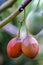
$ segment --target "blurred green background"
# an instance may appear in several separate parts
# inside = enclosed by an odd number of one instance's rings
[[[39,53],[36,58],[32,60],[24,56],[23,54],[20,57],[12,59],[12,58],[9,57],[8,58],[7,51],[6,51],[7,45],[10,39],[11,39],[17,35],[18,27],[19,26],[19,22],[23,21],[24,18],[24,12],[20,13],[17,17],[14,18],[10,23],[3,27],[2,29],[0,29],[0,65],[43,65],[43,28],[42,29],[37,35],[33,35],[38,41],[39,42],[39,46],[40,46]],[[0,14],[0,21],[9,16],[8,15],[10,15],[12,12],[16,10],[17,7],[19,7],[20,4],[22,4],[24,2],[24,0],[17,0],[17,2],[11,8],[9,8],[4,11]],[[32,2],[26,7],[26,17],[30,13],[30,11],[33,11],[36,7],[37,6],[38,0],[32,0]],[[26,32],[25,26],[23,24],[21,29],[21,34],[23,34],[21,36],[22,38],[26,36],[25,32]],[[43,11],[43,0],[40,0],[40,3],[39,3],[39,9],[40,11]],[[7,0],[0,0],[0,5]],[[43,23],[43,20],[42,20]],[[34,23],[35,24],[35,23]],[[43,26],[42,26],[43,27]],[[31,35],[32,35],[32,34]]]

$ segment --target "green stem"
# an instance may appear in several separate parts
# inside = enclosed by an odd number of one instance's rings
[[[18,36],[16,37],[20,38],[20,28],[19,26],[18,32]]]
[[[37,7],[36,5],[36,10],[40,8],[39,7],[40,0],[38,0]]]
[[[19,22],[19,26],[18,33],[18,38],[20,38],[20,31],[23,21],[21,22]]]
[[[26,20],[26,10],[24,8],[24,25],[26,23],[25,18]]]
[[[42,25],[43,23],[43,12],[42,14]],[[43,29],[43,26],[42,27]]]
[[[24,21],[25,27],[26,25],[26,9],[24,9]],[[28,31],[27,26],[26,29],[26,36],[28,36]]]

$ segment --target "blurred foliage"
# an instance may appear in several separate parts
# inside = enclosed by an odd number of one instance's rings
[[[1,5],[6,1],[8,0],[0,0],[0,5]]]
[[[12,35],[9,35],[8,32],[6,32],[2,30],[0,30],[0,54],[3,56],[4,60],[2,62],[3,65],[43,65],[43,32],[41,32],[41,33],[36,35],[36,39],[38,40],[40,47],[39,53],[37,57],[34,59],[33,60],[28,58],[23,55],[20,56],[20,57],[13,59],[9,57],[8,57],[6,49],[7,47],[7,45],[10,39],[13,38]],[[24,0],[18,0],[12,7],[6,10],[2,13],[1,12],[0,17],[1,15],[0,20],[2,20],[7,17],[14,11],[15,11],[16,8],[19,7],[20,4],[23,3]],[[16,17],[14,17],[16,18],[12,20],[11,23],[12,24],[16,26],[17,27],[20,25],[17,23],[23,21],[24,17],[24,11],[21,13]],[[26,8],[26,17],[27,15],[28,13],[29,15],[29,12],[35,9],[37,4],[38,0],[32,0],[32,1]],[[40,10],[43,10],[43,0],[40,0],[39,7]],[[0,0],[0,5],[5,1],[7,0]],[[23,31],[25,31],[25,26],[23,24],[24,29],[23,27]],[[22,32],[22,31],[21,30],[21,32]],[[24,35],[25,35],[25,34],[24,33]]]

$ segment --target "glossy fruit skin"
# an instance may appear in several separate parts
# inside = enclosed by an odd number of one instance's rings
[[[42,15],[43,17],[43,11],[36,10],[34,11],[35,10],[31,11],[27,16],[26,21],[26,26],[31,34],[35,35],[39,33],[43,28],[43,20]]]
[[[25,56],[31,59],[35,58],[37,55],[39,51],[39,47],[38,43],[35,38],[31,37],[33,36],[28,36],[23,40],[22,47],[22,51]]]
[[[21,39],[17,38],[14,38],[10,40],[7,46],[7,52],[8,56],[10,56],[12,58],[16,58],[20,56],[22,52],[21,50],[21,46],[22,42]]]

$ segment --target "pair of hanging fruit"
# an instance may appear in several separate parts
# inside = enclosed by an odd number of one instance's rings
[[[27,34],[24,39],[20,38],[20,29],[19,27],[18,36],[12,39],[8,42],[7,48],[7,52],[8,56],[12,58],[16,58],[20,56],[22,53],[27,57],[31,59],[35,58],[37,55],[39,51],[39,45],[37,41],[34,37],[30,36],[31,35],[27,36],[29,35]],[[26,30],[26,32],[27,32],[27,31]]]
[[[39,51],[39,44],[38,44],[38,41],[35,38],[27,34],[27,36],[23,39],[20,38],[20,27],[19,28],[18,36],[16,38],[14,38],[9,41],[8,45],[7,45],[7,52],[8,54],[11,58],[16,58],[19,57],[23,53],[27,57],[31,59],[34,59],[37,55]],[[25,16],[24,16],[24,19],[25,19]],[[27,30],[27,27],[26,27],[26,30]],[[25,13],[25,12],[24,12]],[[25,14],[24,15],[25,15]],[[31,18],[31,17],[30,18]],[[31,27],[30,27],[31,28]],[[27,32],[27,31],[26,32]]]
[[[30,36],[28,36],[23,40],[22,40],[19,38],[14,38],[10,40],[7,46],[7,51],[8,55],[12,58],[17,58],[18,57],[23,53],[26,57],[31,58],[31,59],[36,57],[39,51],[39,45],[37,41],[34,37]]]

